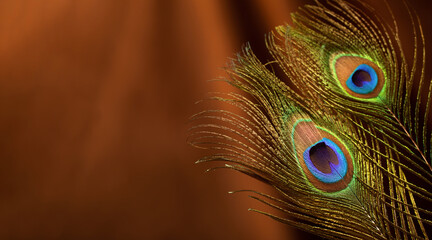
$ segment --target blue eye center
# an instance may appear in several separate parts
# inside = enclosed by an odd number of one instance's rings
[[[317,169],[318,170],[323,173],[327,173],[327,174],[332,172],[330,164],[331,163],[335,164],[333,165],[338,165],[339,163],[337,156],[333,149],[325,144],[324,142],[319,142],[310,148],[309,153],[310,160]]]
[[[359,94],[368,94],[374,91],[377,86],[378,82],[378,77],[376,71],[370,66],[366,64],[361,64],[355,69],[346,82],[347,87],[352,91]]]
[[[365,71],[361,70],[358,70],[354,72],[352,76],[352,82],[358,87],[363,87],[364,83],[369,82],[371,81],[371,77],[369,73]]]
[[[322,182],[327,183],[334,183],[339,181],[343,179],[347,173],[348,167],[346,158],[340,147],[335,143],[329,139],[323,137],[323,139],[315,143],[305,150],[303,154],[303,158],[308,169],[316,178]]]

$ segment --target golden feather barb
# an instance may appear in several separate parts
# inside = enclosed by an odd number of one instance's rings
[[[192,145],[212,149],[216,152],[198,162],[225,161],[227,167],[244,173],[268,183],[280,192],[279,198],[256,192],[257,199],[289,215],[287,219],[264,213],[278,220],[323,237],[333,239],[429,239],[432,227],[432,177],[431,158],[432,150],[431,81],[425,80],[425,50],[423,33],[417,16],[407,7],[414,34],[413,58],[411,63],[405,58],[396,22],[388,24],[372,9],[360,1],[350,3],[340,0],[332,0],[305,6],[293,15],[293,26],[281,26],[267,36],[267,46],[275,61],[263,64],[247,45],[227,69],[230,76],[229,82],[243,93],[216,94],[212,99],[226,103],[226,108],[202,111],[191,118],[198,122],[192,129]],[[273,69],[280,69],[284,76],[278,77]]]

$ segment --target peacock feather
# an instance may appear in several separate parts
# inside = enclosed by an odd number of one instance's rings
[[[225,107],[205,110],[193,116],[193,120],[198,122],[192,129],[192,144],[199,147],[211,149],[213,153],[197,162],[222,161],[226,163],[224,167],[236,170],[268,183],[279,192],[279,197],[256,192],[255,198],[287,214],[288,218],[280,217],[261,212],[275,219],[325,238],[334,239],[427,239],[431,236],[432,222],[432,110],[432,83],[425,76],[425,43],[419,19],[407,4],[406,8],[413,30],[412,59],[405,56],[396,20],[389,7],[388,11],[393,20],[390,24],[370,7],[361,1],[330,0],[302,7],[293,16],[293,26],[280,26],[266,37],[266,45],[274,60],[264,63],[259,60],[248,45],[232,61],[227,69],[229,76],[228,82],[240,90],[229,93],[215,93],[211,99],[221,102]]]

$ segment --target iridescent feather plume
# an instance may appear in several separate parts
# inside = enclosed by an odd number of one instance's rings
[[[305,6],[293,15],[293,26],[280,26],[266,37],[267,47],[274,60],[265,64],[255,56],[249,45],[232,61],[228,69],[229,83],[241,90],[241,93],[215,94],[212,99],[226,104],[227,108],[206,110],[193,116],[193,120],[199,122],[192,128],[191,143],[196,146],[211,149],[216,153],[203,158],[198,162],[221,161],[226,163],[225,167],[237,170],[267,183],[277,189],[279,196],[271,196],[257,192],[255,198],[289,215],[287,219],[264,213],[272,218],[328,239],[427,239],[431,236],[432,222],[432,141],[432,87],[431,80],[425,78],[425,42],[418,17],[406,6],[413,29],[413,59],[406,59],[396,20],[390,24],[362,1],[329,0]],[[282,77],[276,74],[275,68],[281,69]]]

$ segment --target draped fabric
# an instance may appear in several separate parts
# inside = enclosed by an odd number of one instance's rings
[[[257,55],[265,59],[264,35],[278,25],[290,22],[289,14],[306,1],[284,0],[262,0],[240,1],[218,0],[173,0],[169,1],[147,0],[108,1],[104,0],[69,1],[47,0],[40,1],[22,0],[5,0],[0,2],[0,153],[0,239],[279,239],[302,238],[299,233],[266,217],[246,211],[250,207],[262,206],[245,195],[227,195],[228,190],[257,189],[267,193],[272,190],[250,178],[223,170],[215,174],[204,174],[205,166],[192,164],[203,154],[186,144],[188,117],[197,111],[194,102],[205,97],[208,91],[224,91],[224,84],[210,84],[205,81],[224,75],[222,68],[229,57],[240,51],[243,43],[249,40]],[[412,2],[425,24],[426,38],[431,25],[425,2],[417,0]]]

